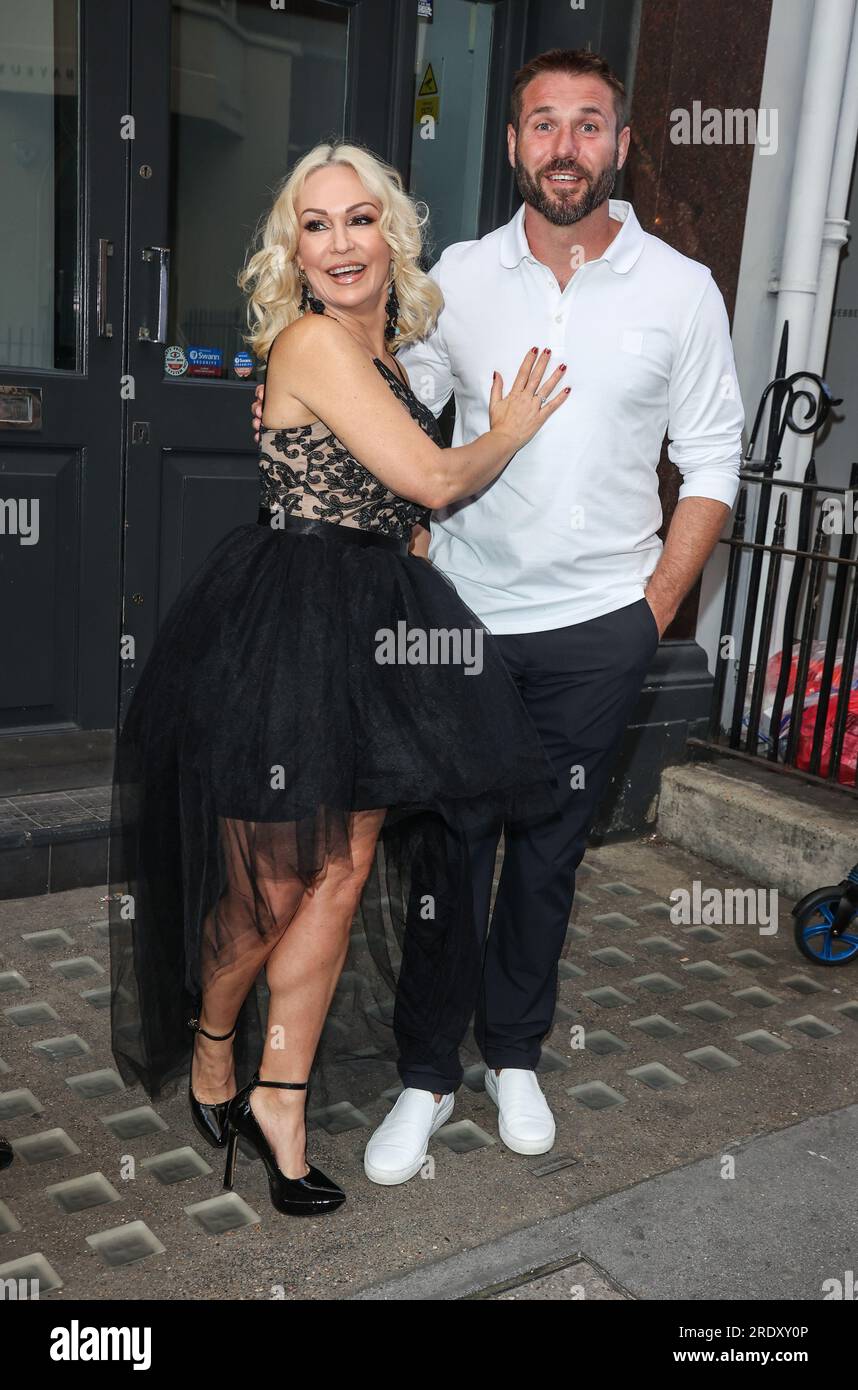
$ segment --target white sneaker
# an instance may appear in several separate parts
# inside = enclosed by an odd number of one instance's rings
[[[419,1171],[426,1157],[429,1138],[448,1120],[454,1106],[454,1093],[445,1094],[437,1103],[431,1091],[413,1088],[405,1088],[389,1113],[370,1138],[364,1154],[364,1169],[369,1179],[377,1184],[394,1185],[406,1182]]]
[[[498,1077],[493,1068],[486,1068],[484,1083],[486,1092],[499,1108],[499,1134],[503,1143],[514,1152],[527,1155],[541,1154],[550,1151],[555,1141],[555,1124],[553,1116],[533,1070],[504,1067]]]

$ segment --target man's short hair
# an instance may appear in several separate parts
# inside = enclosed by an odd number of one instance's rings
[[[524,90],[531,81],[544,74],[558,72],[573,75],[594,75],[603,80],[611,89],[616,119],[616,129],[617,135],[627,122],[625,85],[601,55],[582,49],[562,49],[556,48],[539,54],[519,69],[514,76],[510,100],[511,120],[517,135],[522,111]]]

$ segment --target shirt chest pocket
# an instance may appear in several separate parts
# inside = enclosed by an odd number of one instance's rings
[[[641,330],[629,329],[622,329],[620,337],[620,350],[624,353],[639,356],[643,355],[644,347],[644,335]]]
[[[670,377],[671,347],[666,335],[655,329],[627,321],[613,324],[600,337],[594,348],[592,367],[602,399],[613,412],[627,406],[633,410],[657,407],[666,409]]]

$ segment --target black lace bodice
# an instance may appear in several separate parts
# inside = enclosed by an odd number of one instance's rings
[[[366,467],[356,460],[321,420],[310,425],[279,428],[261,427],[259,453],[261,506],[271,512],[281,507],[285,513],[367,530],[376,530],[408,541],[415,523],[429,525],[429,509],[394,494]],[[373,359],[396,395],[425,432],[439,445],[443,442],[434,415],[380,358]]]

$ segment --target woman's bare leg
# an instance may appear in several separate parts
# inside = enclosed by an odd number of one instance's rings
[[[230,1032],[246,997],[264,963],[275,948],[282,932],[295,912],[305,890],[302,883],[280,884],[264,879],[264,861],[254,856],[251,848],[256,838],[256,824],[224,819],[221,823],[221,838],[227,864],[228,888],[206,919],[204,927],[203,991],[199,1022],[208,1032],[221,1036]],[[233,1097],[236,1090],[232,1041],[213,1041],[196,1032],[190,1084],[195,1098],[204,1103],[218,1103]],[[230,939],[229,964],[218,966],[216,942],[221,922]],[[248,869],[253,864],[253,880]]]
[[[288,929],[268,958],[265,970],[270,993],[267,1035],[259,1070],[261,1080],[302,1082],[308,1080],[318,1042],[347,954],[352,920],[374,857],[378,835],[385,816],[384,809],[354,813],[349,843],[352,861],[329,861],[322,876],[307,892]],[[306,1175],[304,1107],[307,1091],[258,1088],[252,1092],[251,1106],[274,1151],[279,1166],[286,1177],[296,1178]]]

